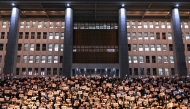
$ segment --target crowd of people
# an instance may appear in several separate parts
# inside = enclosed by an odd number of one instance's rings
[[[38,77],[16,78],[8,78],[0,80],[0,108],[3,109],[190,109],[190,77],[165,77],[153,76],[149,77],[129,78],[116,78],[95,76],[93,77],[87,77],[80,75],[78,76],[69,78],[63,77]]]

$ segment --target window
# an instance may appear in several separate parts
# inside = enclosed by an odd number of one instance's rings
[[[2,60],[2,55],[0,55],[0,64]],[[18,57],[18,56],[17,55],[17,57]]]
[[[42,28],[42,22],[38,21],[38,28]]]
[[[169,69],[167,68],[165,68],[165,76],[169,76]]]
[[[161,45],[159,43],[157,46],[157,51],[161,51]]]
[[[160,74],[162,77],[163,73],[162,68],[158,68],[159,72],[159,76]]]
[[[143,56],[139,56],[139,61],[140,63],[144,63],[144,57]]]
[[[127,37],[129,41],[130,39],[130,32],[127,32]]]
[[[55,32],[55,39],[59,39],[59,32]]]
[[[3,44],[0,44],[0,51],[3,51]]]
[[[20,23],[20,28],[24,28],[24,22],[22,20]]]
[[[142,28],[142,24],[139,20],[138,23],[138,28]]]
[[[46,20],[44,23],[44,28],[47,28],[48,26],[48,22]]]
[[[149,51],[149,44],[145,44],[145,51]]]
[[[174,63],[174,57],[172,56],[170,56],[170,63]]]
[[[25,39],[28,39],[29,37],[29,32],[25,32]]]
[[[61,39],[64,39],[64,33],[62,31],[61,35]]]
[[[129,62],[130,64],[132,62],[131,57],[132,56],[128,56]]]
[[[153,40],[154,40],[154,32],[150,32],[150,39]]]
[[[184,22],[184,27],[187,28],[188,28],[188,22]]]
[[[35,39],[35,32],[31,32],[31,39]]]
[[[51,73],[51,68],[47,68],[47,75],[50,75]]]
[[[22,47],[22,44],[18,44],[18,51],[21,51]]]
[[[128,51],[131,51],[131,44],[128,44]]]
[[[157,71],[156,68],[153,68],[153,75],[157,75]]]
[[[139,44],[139,51],[143,51],[143,44]]]
[[[24,55],[23,58],[23,63],[27,63],[27,56]]]
[[[63,51],[64,49],[64,44],[61,44],[60,47],[60,51]]]
[[[41,32],[37,32],[37,39],[41,39]]]
[[[54,47],[54,51],[58,51],[58,44],[55,44]]]
[[[52,22],[50,22],[50,28],[53,28],[54,27],[54,23]]]
[[[165,28],[165,22],[161,22],[161,28]]]
[[[60,61],[59,63],[62,63],[63,61],[63,56],[60,56],[59,62]]]
[[[156,33],[156,37],[158,41],[160,38],[160,33]]]
[[[24,44],[24,51],[28,51],[28,44]]]
[[[156,63],[156,57],[154,56],[152,56],[152,63]]]
[[[34,44],[30,44],[30,51],[34,51]]]
[[[133,61],[134,63],[138,63],[137,56],[133,56]]]
[[[5,32],[1,32],[1,39],[4,39],[5,37]]]
[[[30,28],[30,22],[28,20],[26,23],[26,28]]]
[[[48,56],[48,63],[52,63],[52,56]]]
[[[130,23],[131,22],[127,21],[127,28],[130,28]]]
[[[6,21],[3,21],[2,24],[2,28],[6,28]]]
[[[150,63],[150,57],[148,56],[146,56],[146,63]]]
[[[46,51],[46,44],[42,44],[42,51]]]
[[[142,32],[139,32],[138,35],[138,39],[141,40],[142,40]]]
[[[54,63],[58,63],[58,56],[54,56]]]
[[[37,56],[35,58],[35,63],[39,63],[39,58],[41,57]]]
[[[148,40],[148,32],[145,32],[144,35],[144,39],[147,40]]]
[[[149,24],[150,28],[154,28],[153,22],[149,22]]]
[[[48,44],[48,51],[52,51],[52,44]]]
[[[164,63],[168,63],[168,56],[164,56]]]
[[[162,33],[162,39],[164,39],[165,41],[166,37],[166,33]]]
[[[188,63],[190,63],[190,56],[188,56]]]
[[[155,51],[155,45],[153,44],[151,44],[151,51]]]
[[[167,44],[163,44],[163,51],[167,51]]]
[[[160,56],[158,56],[158,63],[162,63],[162,57]]]
[[[134,75],[138,75],[138,68],[134,68]]]
[[[135,21],[132,21],[132,28],[136,28],[136,24]]]
[[[19,32],[19,39],[22,39],[23,37],[23,32]]]
[[[43,32],[43,39],[47,39],[47,32]]]
[[[173,51],[173,44],[169,44],[169,51]]]
[[[56,22],[56,26],[55,24],[56,28],[58,28],[60,24],[60,22]]]
[[[33,21],[32,24],[32,28],[35,28],[36,26],[36,22]]]
[[[167,28],[171,28],[171,23],[169,22],[167,22]]]
[[[49,39],[53,39],[53,32],[50,32],[49,35]]]
[[[26,68],[22,68],[22,75],[25,76],[26,74]]]
[[[41,63],[45,63],[46,57],[47,56],[42,56],[41,61]]]
[[[144,22],[144,28],[148,28],[148,26],[147,22]]]
[[[32,68],[28,68],[28,75],[32,75]]]
[[[29,63],[33,63],[33,56],[29,56]]]
[[[155,22],[155,28],[159,28],[159,22]]]
[[[36,44],[36,51],[40,51],[40,44]]]
[[[133,51],[137,51],[137,45],[135,44],[133,44]]]
[[[172,40],[172,33],[169,32],[168,35],[168,40]]]
[[[189,32],[186,32],[186,40],[190,40]]]
[[[61,28],[65,28],[65,22],[62,22]]]
[[[133,40],[136,40],[136,33],[134,31],[132,34]]]

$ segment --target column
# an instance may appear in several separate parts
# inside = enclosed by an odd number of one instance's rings
[[[19,19],[20,11],[17,7],[13,7],[12,10],[12,12],[10,22],[9,32],[7,45],[6,50],[6,55],[4,63],[4,69],[3,71],[5,75],[13,73],[14,76],[16,73],[16,66],[17,50],[18,42],[19,26]]]
[[[128,43],[127,36],[126,21],[126,12],[125,8],[120,8],[119,11],[119,17],[118,28],[119,48],[119,61],[120,67],[119,71],[120,73],[119,77],[123,78],[126,77],[126,74],[128,78],[129,76],[129,70],[128,55]]]
[[[63,60],[62,75],[66,77],[70,77],[71,76],[72,68],[72,59],[73,61],[72,57],[73,51],[72,45],[73,47],[73,10],[70,8],[66,8],[65,13],[65,27],[64,42],[64,47],[63,56]]]
[[[173,47],[174,59],[174,63],[175,73],[179,75],[177,76],[187,76],[186,60],[185,59],[184,48],[182,36],[181,24],[180,19],[179,11],[177,7],[174,7],[172,10],[172,15],[171,19],[172,25],[173,39],[172,37],[173,43]]]

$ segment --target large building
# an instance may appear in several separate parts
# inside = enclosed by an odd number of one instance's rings
[[[161,0],[157,1],[149,0],[108,0],[96,0],[92,1],[84,0],[79,1],[77,0],[64,1],[66,0],[13,0],[15,1],[7,0],[3,1],[0,1],[0,74],[6,76],[13,75],[17,77],[34,76],[46,76],[61,75],[69,77],[77,74],[94,75],[104,75],[120,77],[131,76],[157,75],[166,76],[171,76],[177,74],[180,76],[190,75],[190,11],[190,2],[187,0],[182,0],[178,2],[174,0]]]

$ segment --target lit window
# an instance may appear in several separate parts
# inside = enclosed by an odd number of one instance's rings
[[[158,63],[162,63],[162,57],[160,56],[158,56]]]
[[[139,56],[139,61],[140,63],[144,63],[144,57],[143,56]]]
[[[27,63],[27,56],[23,56],[23,63]]]
[[[165,68],[165,76],[169,76],[169,69],[167,68]]]
[[[130,28],[130,23],[131,22],[127,21],[127,28]]]
[[[190,56],[188,56],[188,63],[190,63]]]
[[[36,24],[37,23],[33,21],[32,24],[32,28],[35,28]]]
[[[42,28],[42,22],[38,22],[38,28]]]
[[[157,51],[161,51],[161,45],[159,43],[157,46]]]
[[[34,44],[30,44],[30,51],[34,51]]]
[[[173,56],[170,56],[170,63],[174,63],[174,57]],[[189,63],[190,63],[190,60],[189,60]],[[190,59],[190,58],[189,59]]]
[[[52,44],[48,44],[48,51],[52,51]]]
[[[53,28],[54,27],[54,23],[52,22],[50,22],[50,28]]]
[[[49,32],[49,39],[53,39],[53,32]]]
[[[148,26],[147,22],[144,22],[144,28],[148,28]]]
[[[137,51],[137,45],[135,44],[133,44],[133,51]]]
[[[143,51],[143,45],[141,44],[139,44],[139,51]]]
[[[153,40],[154,40],[154,32],[150,32],[150,39]]]
[[[142,32],[139,32],[138,35],[138,39],[141,40],[142,40]]]
[[[65,28],[65,22],[62,22],[61,28]]]
[[[159,22],[155,22],[155,28],[159,28]]]
[[[29,56],[29,63],[33,63],[33,56]]]
[[[2,28],[6,28],[6,21],[3,21],[2,26]]]
[[[131,57],[132,56],[128,56],[129,62],[130,64],[132,62]]]
[[[46,57],[47,56],[42,56],[41,61],[41,63],[45,63]]]
[[[28,20],[26,23],[26,28],[30,28],[30,22]]]
[[[60,49],[60,51],[63,51],[64,49],[64,44],[61,44]]]
[[[132,21],[132,28],[136,28],[136,24],[135,21]]]
[[[36,56],[35,59],[35,63],[39,63],[39,56]]]
[[[171,23],[169,22],[167,22],[167,28],[171,28]]]
[[[163,73],[162,68],[158,68],[159,72],[159,76],[160,74],[162,77]]]
[[[150,28],[154,28],[153,22],[149,22],[149,24]]]
[[[51,63],[52,61],[52,56],[48,56],[48,63]]]
[[[186,40],[190,40],[190,37],[188,32],[186,32]]]
[[[145,51],[149,51],[149,44],[145,44]]]
[[[181,23],[181,28],[183,28],[182,21]]]
[[[165,44],[163,44],[163,51],[167,51],[167,45]]]
[[[153,44],[151,44],[151,51],[155,51],[155,45]]]
[[[55,32],[55,39],[59,39],[59,32]]]
[[[56,22],[56,28],[58,28],[60,24],[60,22]]]
[[[139,20],[138,24],[138,28],[142,28],[142,24]]]
[[[54,63],[58,63],[58,56],[54,56]]]
[[[136,40],[136,32],[133,32],[132,34],[133,40]]]
[[[187,28],[188,28],[188,22],[184,22],[184,27]]]
[[[64,39],[64,33],[62,31],[61,35],[61,39]]]
[[[168,35],[168,40],[172,40],[172,33],[169,32]]]
[[[138,63],[137,56],[133,56],[133,61],[134,63]]]
[[[168,56],[164,56],[164,63],[168,63]]]
[[[28,75],[32,75],[32,69],[31,69],[29,70],[28,71]]]
[[[24,28],[24,22],[22,22],[24,21],[20,22],[20,28]]]
[[[144,39],[147,40],[148,40],[148,32],[145,32],[144,35]]]
[[[24,44],[24,51],[27,51],[28,49],[28,44]]]
[[[161,28],[165,28],[165,22],[161,22]]]
[[[54,47],[54,51],[58,51],[58,47],[59,48],[57,43],[56,45],[55,43]]]
[[[127,32],[127,37],[129,41],[130,39],[130,32]]]
[[[44,23],[44,28],[47,28],[48,26],[48,22],[46,20]]]

